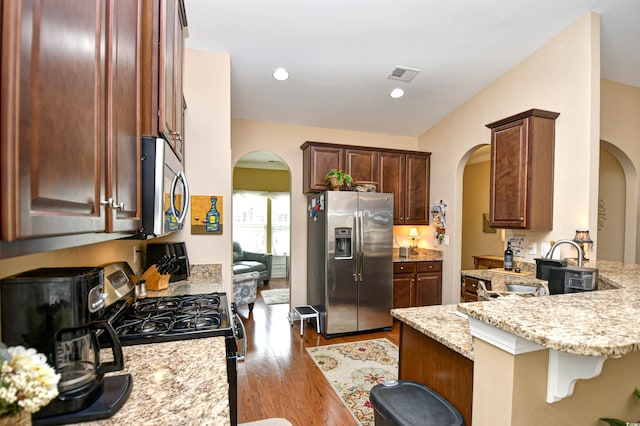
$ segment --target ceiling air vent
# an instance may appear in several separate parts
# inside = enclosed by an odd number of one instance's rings
[[[388,79],[396,80],[406,82],[411,82],[414,78],[421,70],[404,67],[396,66],[387,76]]]

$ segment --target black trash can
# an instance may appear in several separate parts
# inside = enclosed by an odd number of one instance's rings
[[[374,386],[370,392],[370,399],[375,411],[375,426],[410,426],[414,425],[427,426],[465,426],[464,421],[459,411],[440,395],[426,386],[416,382],[405,380],[389,381]]]

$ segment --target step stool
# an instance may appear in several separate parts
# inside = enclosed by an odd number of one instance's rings
[[[309,305],[298,306],[294,307],[294,311],[298,318],[292,319],[292,326],[294,320],[300,319],[300,336],[302,336],[304,329],[303,327],[305,318],[307,321],[315,317],[316,323],[316,329],[317,333],[320,333],[319,320],[319,314],[316,309]]]

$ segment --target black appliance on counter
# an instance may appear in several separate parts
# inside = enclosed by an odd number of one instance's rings
[[[241,333],[236,321],[240,321],[225,293],[215,293],[171,296],[154,298],[142,298],[135,300],[135,277],[126,261],[105,266],[105,283],[107,295],[118,295],[118,299],[106,310],[120,342],[123,346],[164,342],[221,336],[225,338],[226,360],[229,389],[228,394],[229,400],[231,424],[237,426],[237,362],[239,357],[236,339]],[[112,285],[118,289],[111,289]]]
[[[151,266],[158,263],[164,256],[167,256],[175,259],[176,269],[170,276],[169,282],[173,282],[187,279],[190,275],[190,268],[186,245],[184,242],[176,242],[172,243],[159,243],[147,244],[145,270]]]
[[[123,370],[122,348],[114,329],[105,316],[107,296],[104,290],[104,270],[100,267],[74,268],[40,268],[4,278],[1,283],[2,341],[9,346],[21,345],[34,348],[46,356],[48,362],[61,376],[58,386],[59,396],[32,416],[33,425],[56,425],[108,418],[121,408],[131,392],[132,381],[130,374],[104,377],[105,373]],[[101,362],[98,334],[108,341],[112,351],[113,361]]]

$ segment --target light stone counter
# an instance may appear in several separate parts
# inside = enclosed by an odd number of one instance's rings
[[[176,425],[180,424],[203,425],[230,425],[227,377],[225,357],[225,341],[223,337],[208,338],[130,346],[123,347],[125,369],[109,375],[132,374],[133,387],[130,395],[122,408],[113,416],[105,420],[83,423],[79,425]]]
[[[584,265],[598,268],[602,291],[557,295],[541,297],[500,299],[490,301],[461,303],[453,306],[470,317],[477,319],[514,335],[545,347],[572,354],[599,357],[619,357],[634,351],[640,351],[640,265],[606,261],[600,261]],[[456,340],[470,338],[468,326],[463,328],[458,321],[434,321],[441,313],[437,307],[431,307],[396,309],[391,312],[393,316],[430,336],[436,334],[442,343],[468,357],[465,353],[456,349]],[[475,270],[461,272],[480,279],[490,279],[494,290],[507,283],[520,284],[534,284],[542,281],[536,279],[534,275],[512,275],[496,273],[489,270]],[[445,336],[457,336],[452,339]]]
[[[418,255],[411,255],[407,257],[399,257],[399,248],[393,248],[393,262],[407,262],[430,261],[440,261],[444,259],[443,252],[441,251],[429,249],[418,249]]]
[[[472,340],[468,320],[458,315],[457,305],[451,304],[449,305],[439,305],[424,307],[405,308],[393,309],[391,312],[392,316],[422,333],[473,361],[473,355]]]
[[[122,408],[109,419],[79,424],[84,425],[163,425],[167,424],[220,425],[230,425],[230,417],[225,348],[225,337],[212,337],[178,341],[128,346],[123,347],[125,370],[108,375],[132,374],[133,383],[132,392]],[[148,291],[148,297],[153,297],[218,292],[222,291],[220,265],[191,265],[191,275],[187,280],[170,283],[168,289],[160,291]]]

